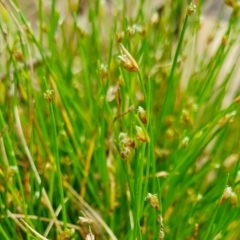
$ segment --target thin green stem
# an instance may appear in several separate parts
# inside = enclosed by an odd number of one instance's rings
[[[3,229],[1,225],[0,226],[0,231],[2,235],[2,238],[3,236],[5,240],[11,240],[11,238],[9,238],[7,234],[4,229]]]
[[[205,240],[209,239],[209,235],[212,228],[217,214],[219,209],[219,204],[220,200],[216,203],[216,207],[213,214],[211,218],[211,220],[208,226],[207,230],[205,234],[205,237],[202,239]],[[229,174],[228,174],[226,179],[225,182],[224,187],[222,191],[223,194],[225,187],[226,189],[227,181],[228,183]],[[220,197],[221,199],[222,194]]]
[[[64,196],[62,180],[62,175],[61,171],[59,155],[58,146],[57,134],[55,118],[54,114],[53,107],[52,103],[49,104],[50,109],[51,119],[53,135],[53,141],[54,153],[55,161],[57,169],[58,187],[59,187],[60,199],[62,207],[63,220],[64,224],[64,229],[66,229],[67,220],[66,209],[64,200]]]
[[[142,199],[143,172],[144,161],[145,157],[145,143],[141,148],[140,150],[136,151],[137,153],[135,157],[136,164],[135,169],[135,182],[134,189],[135,187],[134,195],[135,193],[134,212],[134,226],[133,239],[137,239],[136,238],[138,234],[139,239],[143,238],[140,230],[140,221],[142,210],[140,209],[142,205],[141,203]]]
[[[9,161],[10,165],[17,167],[17,173],[16,171],[17,180],[19,187],[22,199],[22,205],[24,213],[26,216],[27,218],[26,201],[25,195],[21,179],[21,177],[17,161],[15,155],[14,149],[12,145],[10,137],[8,133],[7,127],[5,123],[3,117],[1,109],[0,111],[0,131],[4,131],[3,135],[4,143],[6,144],[6,148],[8,152]]]
[[[141,87],[144,95],[144,99],[146,106],[147,107],[148,107],[147,104],[148,106],[147,102],[148,103],[147,95],[146,92],[143,80],[140,72],[139,71],[137,72]],[[149,109],[145,109],[147,110]]]
[[[167,80],[167,88],[162,108],[158,117],[158,122],[159,126],[161,126],[163,121],[164,116],[166,115],[166,111],[172,109],[173,106],[169,106],[169,97],[171,92],[175,91],[174,84],[174,73],[177,65],[178,57],[180,54],[181,47],[183,42],[183,40],[187,27],[188,18],[188,14],[186,14],[182,30],[180,36],[177,46],[176,52],[175,53],[173,62],[168,79]]]

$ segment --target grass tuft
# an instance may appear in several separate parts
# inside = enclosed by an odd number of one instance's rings
[[[228,1],[213,3],[220,7],[219,13],[213,13],[208,1],[187,1],[168,1],[164,4],[155,5],[154,1],[46,1],[0,0],[0,239],[19,239],[86,239],[137,240],[153,239],[168,240],[227,239],[238,239],[240,235],[240,202],[240,89],[238,80],[240,59],[239,36],[240,7],[238,1]]]

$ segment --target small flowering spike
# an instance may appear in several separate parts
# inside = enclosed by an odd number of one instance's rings
[[[146,134],[141,127],[137,126],[134,128],[136,128],[137,134],[137,139],[142,142],[149,142],[148,136]]]
[[[135,34],[136,30],[134,27],[135,26],[128,26],[126,31],[127,31],[129,37],[131,37]]]
[[[175,136],[175,132],[173,128],[168,128],[166,131],[166,138],[169,140],[173,140]]]
[[[235,114],[236,116],[236,111],[232,111],[232,112],[227,114],[221,118],[218,122],[219,127],[223,127],[226,123],[231,122],[233,122],[234,118]]]
[[[138,33],[142,36],[144,36],[146,33],[146,29],[140,25],[136,24],[135,24],[131,26],[128,26],[127,31],[127,32],[130,38],[131,37],[134,35],[136,34],[134,33]]]
[[[133,28],[136,30],[134,31],[138,33],[142,36],[144,36],[146,34],[146,30],[143,26],[135,24],[134,23]]]
[[[135,143],[133,139],[129,137],[128,137],[127,133],[125,133],[121,132],[119,135],[119,141],[120,151],[120,155],[123,159],[127,158],[130,154],[133,148],[134,149],[135,147]]]
[[[106,65],[102,63],[101,65],[100,63],[99,69],[99,73],[101,80],[105,80],[108,76],[108,72],[107,67]]]
[[[135,147],[135,143],[133,139],[129,137],[128,136],[126,133],[121,132],[119,135],[120,145],[123,147],[128,147],[132,149],[136,148]]]
[[[228,199],[229,199],[232,205],[235,206],[237,205],[237,196],[235,192],[233,192],[231,187],[227,186],[226,187],[221,198],[220,203],[222,203],[226,201]]]
[[[146,199],[145,197],[145,201],[148,201],[151,206],[156,210],[159,210],[159,201],[156,194],[154,194],[148,193]]]
[[[193,119],[190,111],[186,109],[183,109],[181,114],[181,118],[180,116],[182,123],[183,123],[187,125],[192,125],[193,123]]]
[[[116,36],[116,40],[118,43],[122,42],[122,41],[124,37],[124,32],[117,32]]]
[[[147,117],[146,112],[140,105],[137,110],[139,119],[140,119],[143,124],[146,124],[147,122]]]
[[[121,53],[123,53],[117,58],[120,60],[120,64],[127,70],[131,72],[139,71],[137,70],[139,69],[138,65],[134,59],[131,55],[120,42]]]
[[[11,181],[14,175],[18,173],[18,167],[16,166],[8,166],[6,173],[6,179],[9,181]]]
[[[159,235],[159,240],[163,240],[165,236],[164,229],[163,221],[163,217],[160,215],[159,214],[157,219],[158,221],[160,226]]]
[[[45,99],[50,103],[52,100],[52,96],[54,92],[53,90],[48,90],[44,93],[43,94]]]
[[[67,240],[71,239],[71,238],[75,232],[75,230],[73,229],[67,229],[65,230],[61,233],[60,234],[58,237],[58,240]]]
[[[196,12],[196,5],[191,2],[188,6],[187,11],[188,16],[190,16]]]
[[[129,156],[131,152],[130,148],[126,147],[120,149],[120,154],[121,158],[125,159]]]
[[[228,186],[226,186],[226,188],[224,190],[223,194],[221,198],[221,201],[220,202],[222,203],[231,196],[232,192],[232,188]]]
[[[184,148],[188,145],[189,141],[189,137],[184,137],[182,141],[181,140],[180,148]]]
[[[193,239],[192,237],[193,240],[197,240],[198,239],[199,225],[197,222],[194,227]]]

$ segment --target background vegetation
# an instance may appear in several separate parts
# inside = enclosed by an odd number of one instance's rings
[[[218,36],[222,10],[204,42],[200,35],[204,1],[198,1],[196,7],[188,1],[168,1],[162,6],[154,7],[146,1],[117,1],[113,2],[91,1],[87,2],[64,1],[65,12],[59,11],[58,2],[51,0],[47,5],[41,0],[37,1],[36,12],[27,11],[21,2],[0,0],[0,199],[0,239],[7,239],[152,239],[215,239],[237,239],[240,235],[239,187],[240,179],[239,163],[240,143],[239,79],[235,74],[239,66],[240,4],[236,1],[227,1],[223,8],[228,8],[232,11],[224,31]],[[218,43],[211,46],[216,37]],[[234,87],[229,96],[230,85]]]

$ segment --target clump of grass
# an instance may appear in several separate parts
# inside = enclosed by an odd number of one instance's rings
[[[169,1],[157,9],[148,5],[147,1],[121,1],[107,4],[101,1],[89,2],[86,6],[71,2],[65,12],[52,0],[49,12],[44,1],[39,0],[34,13],[24,7],[22,1],[0,1],[0,150],[0,233],[1,239],[139,239],[237,239],[239,235],[239,185],[240,179],[239,158],[240,140],[239,85],[236,80],[236,72],[239,65],[239,3],[235,1],[225,1],[232,12],[223,34],[214,51],[211,45],[215,31],[217,36],[221,15],[215,21],[215,25],[204,45],[200,40],[201,18],[204,1],[199,1],[198,5],[181,1]],[[236,88],[229,97],[230,88],[234,83]],[[229,67],[229,58],[235,59]]]

